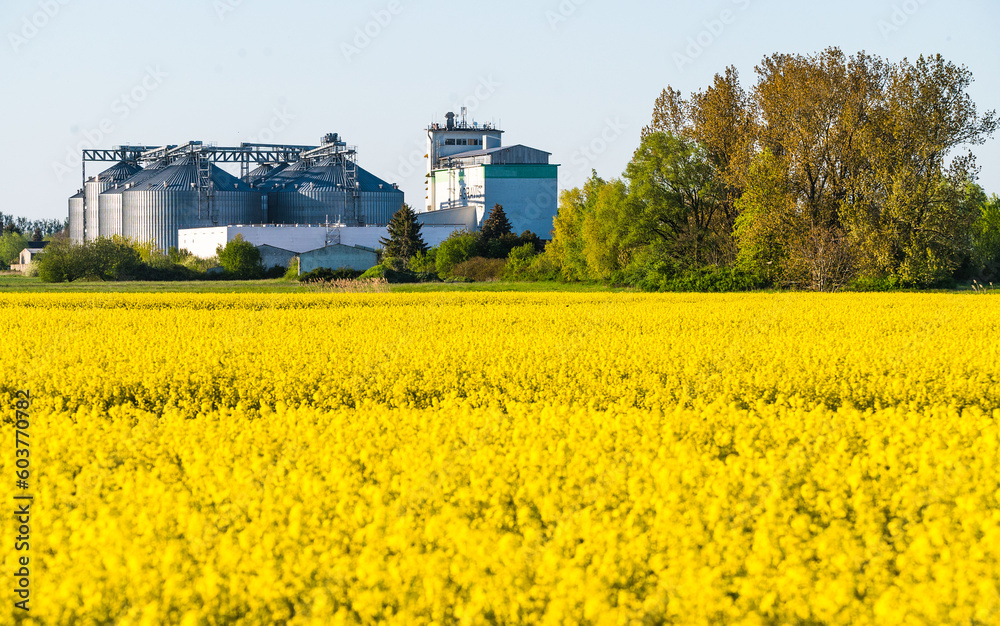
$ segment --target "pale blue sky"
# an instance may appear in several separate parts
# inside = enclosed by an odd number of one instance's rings
[[[594,167],[604,177],[619,176],[637,145],[658,93],[669,84],[687,93],[704,87],[730,63],[738,67],[746,87],[755,80],[753,69],[763,56],[776,52],[811,53],[836,44],[849,54],[861,50],[895,60],[937,53],[968,67],[977,79],[971,91],[981,111],[999,109],[1000,5],[996,0],[852,0],[833,2],[794,0],[722,0],[654,3],[629,0],[559,0],[462,3],[426,0],[336,2],[243,0],[4,0],[0,13],[0,66],[2,137],[0,179],[5,195],[0,211],[38,218],[66,218],[68,197],[80,186],[77,145],[90,142],[102,148],[127,143],[164,144],[196,139],[228,146],[251,140],[313,144],[326,132],[337,132],[359,149],[359,164],[381,177],[401,184],[411,205],[423,205],[424,127],[467,102],[471,119],[502,122],[506,144],[521,143],[552,152],[563,188],[579,185]],[[1000,192],[1000,145],[996,139],[974,149],[983,168],[980,181],[989,192]]]

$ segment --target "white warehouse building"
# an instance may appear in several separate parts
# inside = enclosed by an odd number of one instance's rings
[[[331,245],[340,245],[378,250],[382,247],[379,239],[388,237],[387,227],[375,227],[343,226],[339,225],[236,225],[205,228],[183,229],[178,231],[180,249],[185,249],[197,257],[208,258],[215,256],[219,246],[224,246],[238,236],[258,247],[267,246],[300,254]],[[437,246],[455,231],[469,225],[423,225],[421,229],[422,238],[428,246]]]
[[[465,121],[463,111],[463,119],[457,122],[453,113],[446,115],[446,124],[432,124],[427,131],[428,166],[427,181],[427,195],[423,223],[455,222],[456,218],[447,214],[457,209],[475,208],[476,229],[485,221],[495,204],[502,205],[516,235],[528,229],[543,239],[550,239],[558,202],[558,165],[549,164],[550,153],[521,145],[502,147],[502,131],[489,125],[470,124]],[[442,211],[447,213],[438,216],[432,214]]]

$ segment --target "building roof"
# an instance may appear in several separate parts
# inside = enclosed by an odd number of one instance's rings
[[[155,175],[134,185],[130,190],[142,191],[153,189],[190,190],[198,186],[199,176],[197,166],[190,157],[185,157],[164,168],[157,171]],[[244,182],[213,164],[211,164],[211,178],[216,190],[221,191],[241,190],[245,191],[251,188]]]
[[[260,244],[256,246],[260,250],[267,248],[267,249],[294,255],[299,253],[294,252],[294,251],[279,247],[268,244]]]
[[[94,177],[88,180],[90,181],[105,182],[109,183],[122,182],[142,171],[142,168],[135,164],[122,161],[115,164],[115,165]]]
[[[50,242],[46,241],[29,241],[26,249],[30,251],[39,251],[46,247]]]
[[[476,159],[482,158],[485,164],[548,164],[548,158],[551,153],[518,144],[510,146],[505,146],[464,152],[440,158],[440,161]]]

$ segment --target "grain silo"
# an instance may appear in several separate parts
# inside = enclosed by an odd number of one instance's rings
[[[402,206],[404,202],[404,192],[399,190],[397,186],[387,182],[359,167],[357,174],[358,190],[360,194],[359,212],[362,225],[387,225],[393,216]]]
[[[244,181],[254,186],[277,174],[288,167],[289,163],[283,163],[273,164],[265,163],[249,172]]]
[[[111,188],[100,194],[98,199],[99,221],[99,235],[108,237],[116,235],[124,236],[123,223],[123,195],[125,191],[150,179],[167,166],[167,162],[163,159],[154,162],[133,176],[122,182],[116,184]]]
[[[133,162],[120,161],[110,168],[86,181],[85,186],[84,224],[83,241],[95,241],[100,234],[99,209],[99,197],[101,193],[111,188],[117,183],[123,182],[142,170]]]
[[[69,235],[71,242],[78,244],[83,243],[84,231],[84,208],[85,194],[83,188],[74,195],[69,198]]]
[[[269,218],[273,223],[294,224],[314,224],[341,223],[353,225],[358,224],[355,196],[348,187],[343,164],[337,157],[330,157],[303,171],[296,177],[284,183],[282,188],[269,193]]]
[[[185,156],[159,171],[156,175],[125,190],[123,194],[123,235],[136,241],[151,241],[164,250],[178,245],[178,229],[209,227],[232,224],[250,224],[262,222],[262,193],[216,166],[196,156]]]
[[[307,170],[301,165],[290,167],[281,175],[267,179],[269,219],[272,224],[316,224],[339,223],[351,226],[374,225],[386,225],[403,203],[403,191],[345,160],[343,155],[334,155],[321,160]],[[301,173],[295,177],[290,176],[296,169]]]

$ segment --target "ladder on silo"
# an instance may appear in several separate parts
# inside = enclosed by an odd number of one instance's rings
[[[214,194],[214,183],[212,179],[212,165],[206,154],[195,154],[198,180],[199,210],[199,219],[209,219],[214,223],[218,223],[218,215],[216,210],[212,201]]]
[[[346,208],[349,212],[348,221],[353,225],[358,225],[363,224],[359,210],[360,196],[361,196],[357,174],[356,152],[349,150],[343,157],[345,180],[345,185],[348,191]]]

